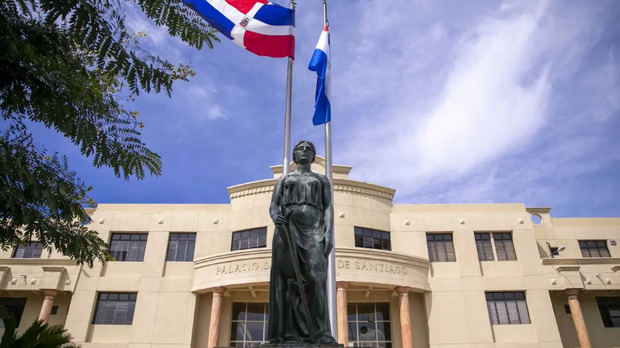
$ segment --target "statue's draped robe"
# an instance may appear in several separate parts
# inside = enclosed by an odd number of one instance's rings
[[[269,318],[268,336],[271,343],[279,343],[297,340],[312,341],[322,334],[330,332],[326,287],[328,259],[324,253],[325,239],[325,209],[322,197],[325,184],[316,173],[301,174],[291,173],[282,179],[280,193],[281,194],[279,208],[282,215],[288,218],[289,222],[288,226],[276,225],[273,241],[270,287]],[[303,280],[303,287],[307,297],[310,320],[309,324],[302,307],[298,284],[292,261],[298,263]],[[288,233],[287,229],[290,230],[293,247],[298,260],[291,260],[291,250],[283,233]]]

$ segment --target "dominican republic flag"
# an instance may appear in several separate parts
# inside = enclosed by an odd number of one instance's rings
[[[237,44],[251,52],[260,56],[277,57],[294,57],[295,38],[294,33],[294,11],[290,9],[269,2],[265,0],[183,0],[185,4],[197,11],[208,23]]]
[[[331,63],[329,41],[329,29],[326,25],[321,34],[309,64],[308,69],[317,73],[317,81],[315,99],[315,111],[313,117],[313,124],[318,125],[325,124],[331,120],[331,108],[329,99],[330,97]]]

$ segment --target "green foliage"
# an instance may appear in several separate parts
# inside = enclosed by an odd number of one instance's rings
[[[77,348],[81,346],[71,343],[72,336],[66,330],[59,326],[50,326],[39,321],[35,321],[19,338],[16,331],[17,327],[15,318],[6,311],[2,309],[1,317],[4,323],[5,329],[0,342],[0,348]]]
[[[48,248],[54,247],[78,261],[90,264],[97,259],[105,259],[105,243],[83,225],[90,221],[82,206],[88,200],[86,187],[68,167],[66,161],[36,146],[28,130],[28,124],[39,123],[62,134],[78,146],[82,154],[91,158],[95,167],[110,166],[117,177],[142,179],[146,174],[158,176],[161,172],[161,160],[141,139],[142,122],[138,120],[138,112],[125,109],[140,92],[165,92],[170,95],[174,81],[186,81],[195,74],[191,67],[183,64],[175,65],[142,49],[139,42],[145,33],[130,33],[126,27],[124,14],[129,6],[138,7],[158,25],[166,26],[170,34],[199,49],[218,40],[213,29],[179,0],[138,0],[133,4],[128,0],[6,0],[0,2],[0,111],[2,132],[0,139],[0,247],[5,249],[31,240],[39,240]]]

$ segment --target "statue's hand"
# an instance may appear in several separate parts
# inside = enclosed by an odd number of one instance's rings
[[[280,225],[284,224],[288,224],[288,219],[284,216],[279,214],[272,217],[274,224]]]

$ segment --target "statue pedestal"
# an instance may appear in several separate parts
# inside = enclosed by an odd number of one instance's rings
[[[257,347],[261,348],[344,348],[344,344],[262,344]],[[214,347],[217,348],[234,348],[232,347]]]
[[[344,344],[262,344],[258,346],[260,347],[258,348],[344,348]]]

